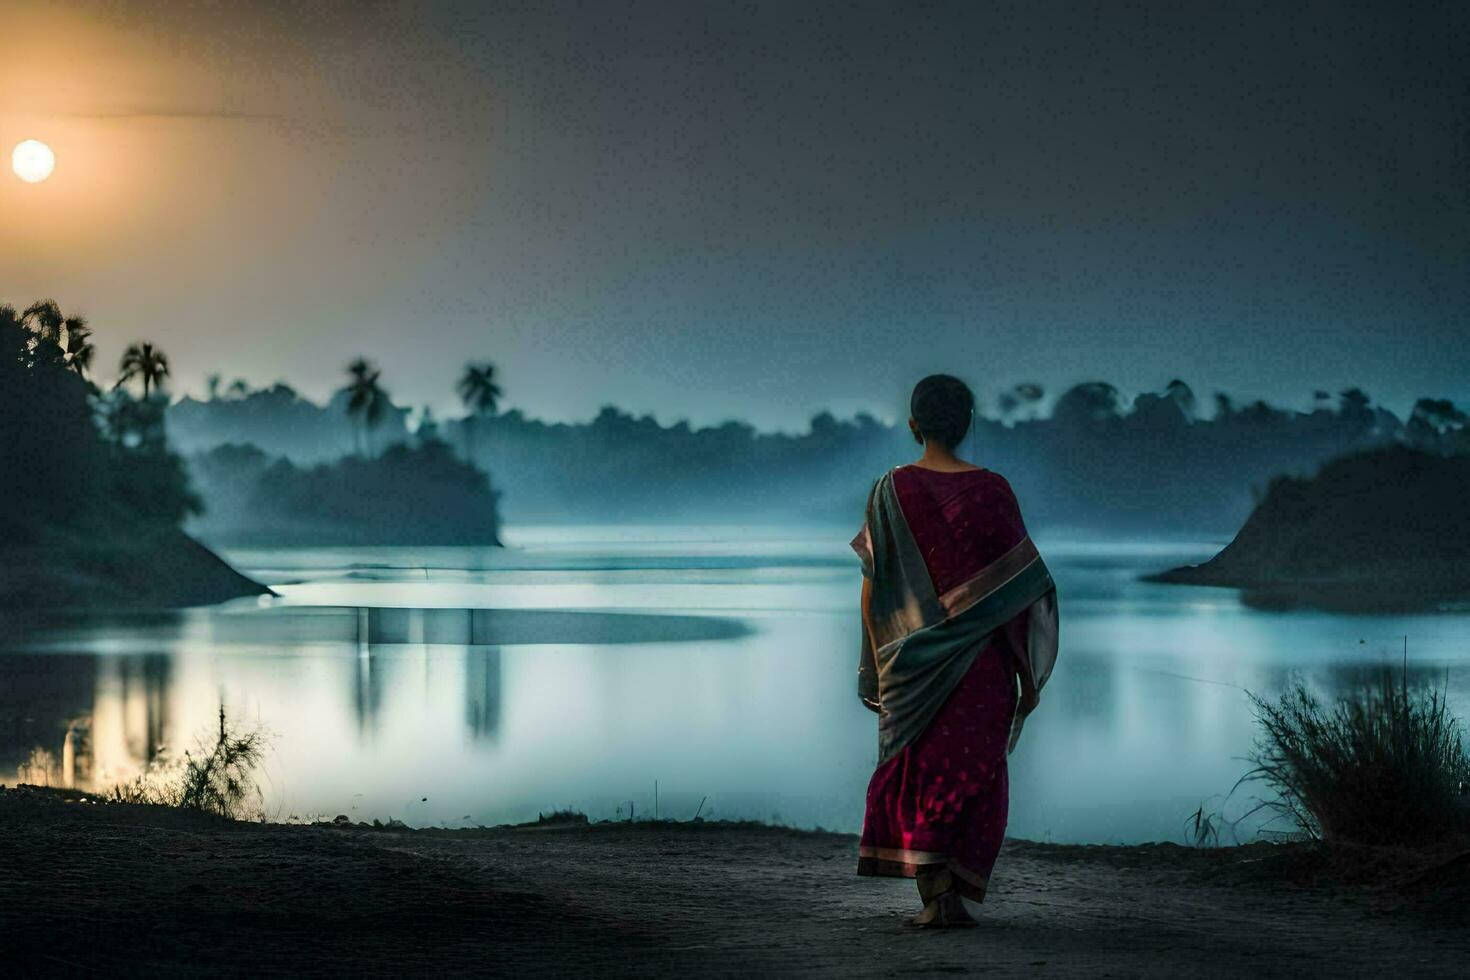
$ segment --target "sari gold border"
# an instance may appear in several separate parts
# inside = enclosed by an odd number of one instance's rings
[[[1039,558],[1039,553],[1028,535],[998,559],[970,579],[949,590],[939,597],[940,604],[946,609],[947,618],[957,616],[972,605],[1004,586]]]
[[[988,888],[988,877],[970,871],[958,863],[951,861],[948,868],[955,877],[955,890],[963,897],[978,902],[983,902]]]
[[[946,853],[893,848],[881,848],[864,845],[859,847],[859,856],[873,858],[881,860],[918,866],[923,865],[943,864],[948,862],[949,857]]]
[[[871,877],[892,877],[915,878],[920,870],[938,865],[946,867],[954,876],[954,888],[962,897],[982,903],[988,889],[988,878],[972,871],[943,853],[860,846],[857,875]]]
[[[953,619],[1009,583],[1041,558],[1039,553],[1028,535],[995,561],[970,579],[944,593],[938,600],[945,612],[944,619],[931,623],[927,623],[909,632],[890,640],[875,650],[875,660],[880,662],[894,649],[916,633]]]

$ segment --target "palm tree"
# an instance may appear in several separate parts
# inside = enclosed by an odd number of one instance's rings
[[[55,300],[47,299],[34,302],[21,313],[19,322],[31,332],[33,338],[28,345],[37,362],[60,364],[65,362],[65,350],[62,344],[62,333],[66,320]]]
[[[31,343],[31,334],[24,324],[20,313],[10,304],[0,304],[0,371],[13,365],[28,366]],[[6,420],[0,419],[0,427]]]
[[[25,309],[21,315],[22,323],[30,325],[40,339],[60,346],[60,339],[65,320],[58,304],[52,298],[35,302]]]
[[[371,429],[377,426],[386,410],[388,399],[387,393],[377,384],[382,371],[364,358],[359,357],[348,365],[349,382],[344,390],[348,393],[347,414],[358,425],[363,437],[363,446],[367,449]]]
[[[480,364],[470,363],[466,365],[464,372],[457,384],[456,389],[466,409],[464,422],[466,435],[466,455],[472,462],[474,457],[473,428],[475,420],[483,415],[496,413],[498,406],[498,400],[502,393],[495,381],[495,365],[485,362]]]
[[[91,366],[95,351],[94,347],[90,340],[91,331],[85,318],[81,316],[67,317],[64,323],[67,338],[64,350],[66,365],[84,379]]]
[[[153,388],[161,385],[163,380],[170,373],[167,357],[150,342],[139,342],[129,346],[122,356],[120,363],[120,377],[116,385],[120,386],[136,377],[142,381],[144,401],[148,401]]]

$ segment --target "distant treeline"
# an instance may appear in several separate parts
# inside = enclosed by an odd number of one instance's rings
[[[1303,412],[1256,402],[1239,407],[1226,395],[1215,395],[1212,411],[1202,413],[1189,386],[1179,381],[1128,401],[1110,384],[1089,381],[1064,391],[1043,416],[1044,392],[1036,385],[1021,385],[997,398],[998,412],[977,417],[972,447],[977,462],[1003,472],[1017,489],[1032,526],[1103,531],[1232,534],[1249,513],[1255,496],[1277,475],[1309,473],[1326,460],[1357,449],[1399,442],[1446,455],[1470,450],[1464,414],[1446,400],[1421,399],[1407,420],[1375,405],[1362,390],[1316,394],[1316,407]],[[803,434],[762,433],[739,421],[706,428],[660,423],[609,407],[588,423],[550,423],[528,418],[518,411],[476,413],[433,429],[495,478],[505,519],[514,522],[664,521],[857,521],[871,479],[886,468],[914,457],[917,449],[905,425],[887,426],[864,414],[844,421],[822,412]],[[226,443],[252,444],[267,454],[307,463],[351,453],[362,435],[349,418],[346,392],[324,407],[302,398],[284,384],[254,391],[239,385],[208,400],[183,399],[169,410],[170,435],[199,472],[201,453]],[[406,409],[389,404],[368,438],[377,448],[414,441]]]
[[[205,513],[191,522],[191,529],[212,542],[283,545],[499,545],[496,497],[484,472],[454,455],[447,443],[425,436],[411,445],[399,441],[375,457],[347,456],[333,462],[301,466],[281,457],[270,457],[257,447],[228,444],[191,457],[191,470],[196,488],[208,503]]]

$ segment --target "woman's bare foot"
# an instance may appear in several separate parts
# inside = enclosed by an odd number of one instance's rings
[[[910,920],[910,925],[917,928],[960,928],[973,927],[978,924],[970,915],[965,907],[962,899],[957,893],[950,891],[935,897],[927,902],[922,912],[917,916]]]

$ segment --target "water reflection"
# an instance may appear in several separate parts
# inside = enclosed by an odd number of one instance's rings
[[[353,679],[353,708],[359,736],[367,736],[376,731],[379,725],[383,688],[383,676],[386,666],[381,657],[375,659],[371,647],[365,643],[360,646],[355,659],[350,666]]]
[[[176,755],[212,726],[218,704],[271,732],[273,751],[266,771],[268,811],[277,816],[352,814],[426,824],[521,820],[560,805],[611,817],[619,806],[651,811],[655,779],[664,809],[689,814],[707,797],[705,812],[856,830],[876,748],[872,718],[853,697],[855,573],[836,532],[827,558],[812,544],[731,558],[706,540],[682,558],[614,557],[612,546],[511,555],[512,568],[475,566],[483,554],[436,553],[439,580],[391,551],[351,555],[270,553],[262,567],[279,569],[285,601],[263,609],[251,603],[170,615],[0,622],[0,778],[99,789],[123,782]],[[1462,716],[1466,710],[1467,616],[1358,617],[1250,611],[1228,592],[1138,583],[1137,572],[1200,558],[1195,553],[1052,549],[1047,557],[1061,584],[1064,616],[1062,662],[1011,766],[1013,835],[1080,841],[1180,839],[1184,818],[1241,776],[1254,733],[1246,690],[1272,696],[1297,674],[1329,697],[1402,660],[1401,636],[1410,634],[1409,680],[1445,685]]]
[[[252,677],[245,685],[199,683],[201,660],[227,679],[235,667],[251,668],[288,658],[342,660],[349,708],[359,741],[370,742],[384,729],[385,699],[408,690],[405,661],[419,660],[425,712],[439,711],[433,665],[444,659],[461,658],[463,722],[468,741],[493,743],[501,725],[503,692],[501,648],[485,641],[507,637],[523,645],[569,635],[583,643],[680,642],[741,636],[750,631],[738,623],[705,617],[475,609],[362,608],[284,608],[231,608],[162,615],[95,615],[58,620],[32,614],[6,618],[7,639],[0,649],[0,772],[14,772],[14,782],[102,791],[130,781],[176,756],[210,725],[216,705],[223,702],[234,712],[254,704],[258,716],[273,678]],[[326,713],[315,705],[295,719],[309,729]],[[185,669],[184,691],[176,691],[176,663]],[[187,725],[174,723],[175,707],[188,719]]]
[[[494,739],[498,732],[501,714],[501,653],[498,647],[470,649],[465,657],[465,717],[470,736],[475,739]]]
[[[110,662],[117,668],[116,677],[119,688],[119,701],[124,705],[125,715],[124,728],[130,754],[149,765],[156,760],[167,744],[166,733],[168,722],[168,689],[171,677],[171,662],[169,657],[161,654],[150,654],[141,656],[117,658]]]
[[[15,772],[17,780],[50,785],[68,785],[63,767],[70,752],[70,765],[65,767],[75,779],[77,738],[72,735],[75,727],[85,725],[94,702],[95,667],[91,657],[18,654],[4,663],[4,681],[0,683],[0,768],[0,772]]]
[[[126,781],[158,761],[174,738],[170,723],[172,658],[164,654],[124,654],[112,657],[57,653],[35,654],[11,653],[0,659],[4,682],[0,689],[0,762],[16,781],[71,788],[102,788]]]

